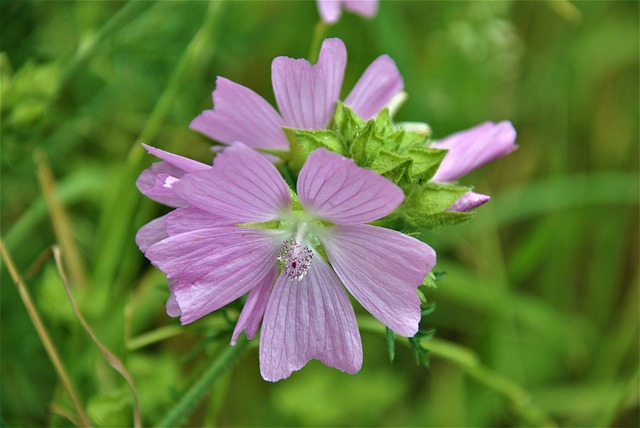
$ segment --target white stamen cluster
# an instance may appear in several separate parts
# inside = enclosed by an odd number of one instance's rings
[[[313,254],[309,247],[300,245],[294,238],[283,242],[283,246],[277,259],[285,274],[291,279],[301,280],[309,270]]]

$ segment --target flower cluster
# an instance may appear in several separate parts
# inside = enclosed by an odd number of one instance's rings
[[[278,381],[303,367],[312,358],[351,374],[361,369],[363,356],[356,316],[349,295],[390,330],[409,338],[419,331],[422,304],[417,288],[426,283],[437,259],[434,250],[421,240],[398,231],[412,231],[417,236],[432,228],[468,220],[472,210],[490,199],[454,182],[472,170],[515,149],[515,132],[510,122],[485,123],[432,143],[426,134],[393,123],[387,106],[403,90],[403,81],[392,59],[384,54],[373,62],[343,102],[339,98],[347,57],[343,41],[331,38],[323,42],[318,61],[314,66],[305,60],[279,57],[272,64],[272,83],[279,112],[254,91],[219,76],[213,95],[213,109],[202,112],[190,127],[223,144],[211,166],[145,145],[148,152],[162,160],[141,173],[136,185],[147,197],[176,209],[140,228],[135,240],[148,259],[167,275],[170,293],[166,312],[188,324],[247,295],[230,340],[233,345],[243,331],[250,340],[260,332],[260,371],[265,380]],[[319,2],[321,10],[333,18],[339,2]],[[343,1],[346,8],[363,7],[359,2]]]

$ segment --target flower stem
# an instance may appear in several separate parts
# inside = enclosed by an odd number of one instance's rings
[[[313,64],[317,62],[323,38],[326,30],[328,26],[324,21],[320,20],[315,25],[309,52],[308,57],[309,61]]]
[[[162,427],[178,427],[195,405],[197,405],[209,391],[214,384],[228,371],[233,367],[249,348],[249,340],[244,336],[240,336],[235,346],[227,348],[222,354],[197,381],[182,397],[180,401],[172,408],[169,411],[157,426]]]

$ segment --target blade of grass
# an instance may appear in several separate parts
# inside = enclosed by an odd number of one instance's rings
[[[87,282],[87,275],[85,266],[72,231],[71,222],[64,206],[56,196],[56,186],[54,177],[45,155],[41,150],[35,152],[38,175],[38,180],[48,208],[56,239],[62,249],[66,255],[66,265],[70,274],[71,283],[82,291],[86,290]]]
[[[104,170],[96,169],[80,171],[67,176],[58,182],[55,189],[55,197],[60,203],[68,206],[73,203],[87,199],[95,200],[95,196],[104,185],[104,178],[107,174]],[[38,226],[39,223],[45,219],[48,211],[44,196],[39,196],[29,207],[13,225],[5,237],[5,244],[8,249],[12,251],[21,245],[29,237],[29,233]]]
[[[133,239],[130,229],[135,209],[141,196],[135,189],[135,179],[140,172],[144,151],[140,144],[142,142],[149,142],[154,139],[180,88],[197,67],[205,63],[213,54],[217,40],[216,33],[221,15],[223,1],[214,1],[209,4],[202,26],[195,34],[175,68],[166,87],[155,106],[143,130],[131,148],[121,173],[111,200],[106,203],[98,235],[100,244],[96,258],[96,264],[92,280],[98,283],[112,284],[120,263],[120,256],[127,241]]]
[[[4,244],[2,238],[0,238],[0,249],[1,253],[11,277],[17,287],[22,300],[32,321],[40,339],[53,365],[56,372],[76,411],[81,426],[89,427],[91,424],[82,404],[56,348],[47,331],[33,302],[26,286],[21,276],[17,270],[9,253]]]
[[[97,33],[80,45],[74,57],[69,60],[62,72],[61,77],[61,87],[68,83],[79,70],[83,68],[90,59],[97,53],[104,42],[126,26],[137,17],[139,17],[142,11],[149,7],[150,2],[138,0],[131,0],[118,10],[100,29]]]
[[[138,395],[133,380],[122,362],[105,346],[101,343],[81,313],[76,304],[70,289],[68,280],[65,273],[62,262],[60,249],[54,246],[53,252],[57,267],[67,296],[76,316],[84,329],[91,338],[109,364],[119,373],[120,373],[130,387],[134,400],[134,427],[138,428],[142,426],[142,421],[140,411]]]
[[[640,380],[640,370],[638,370],[628,383],[625,388],[620,390],[617,394],[613,393],[605,402],[605,409],[596,426],[607,427],[613,426],[615,418],[628,400],[633,394],[637,394]]]

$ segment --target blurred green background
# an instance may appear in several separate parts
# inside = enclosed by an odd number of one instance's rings
[[[402,72],[409,98],[396,119],[429,122],[436,139],[486,120],[511,120],[518,132],[518,151],[465,177],[462,182],[494,197],[469,223],[432,234],[427,241],[439,253],[436,270],[448,272],[428,297],[438,308],[424,323],[436,330],[430,369],[417,366],[410,348],[398,344],[394,363],[389,362],[384,330],[363,329],[364,367],[353,377],[313,362],[286,380],[271,385],[260,378],[255,346],[228,375],[223,376],[185,422],[198,426],[508,426],[554,423],[563,426],[638,426],[639,277],[638,272],[639,7],[636,1],[460,1],[383,1],[373,21],[347,14],[325,34],[343,38],[349,55],[343,96],[375,57],[388,52]],[[229,2],[221,5],[192,1],[133,2],[12,0],[0,2],[1,164],[2,238],[22,275],[93,425],[122,426],[132,425],[132,398],[126,383],[107,363],[74,315],[48,248],[59,242],[78,305],[100,340],[122,360],[136,383],[145,425],[156,424],[229,344],[227,315],[219,312],[185,327],[165,315],[166,281],[141,255],[133,241],[136,229],[166,209],[140,197],[133,183],[139,172],[153,161],[138,148],[140,141],[208,162],[210,141],[187,128],[190,121],[210,105],[217,74],[252,88],[273,103],[269,64],[274,56],[306,57],[318,15],[315,2]],[[66,426],[74,412],[3,262],[1,298],[1,426]]]

